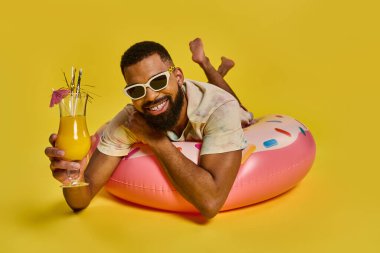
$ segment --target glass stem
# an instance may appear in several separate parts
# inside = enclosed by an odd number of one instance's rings
[[[67,176],[70,182],[70,185],[74,185],[78,184],[79,176],[79,170],[71,170],[69,169],[65,172],[67,172]]]

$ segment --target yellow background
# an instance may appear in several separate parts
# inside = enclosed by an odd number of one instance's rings
[[[31,1],[2,1],[0,11],[0,74],[1,96],[0,100],[1,120],[0,252],[127,252],[379,252],[380,217],[379,186],[380,175],[379,156],[379,102],[380,66],[379,1],[299,0],[261,0],[207,1],[203,0],[151,1],[108,0],[64,1],[35,0]],[[205,80],[203,73],[191,60],[188,44],[195,36],[203,39],[207,53],[216,66],[223,54],[236,60],[236,67],[228,74],[227,79],[243,102],[257,116],[273,113],[288,114],[305,123],[313,133],[317,144],[317,155],[314,167],[298,187],[284,195],[261,204],[221,214],[206,224],[202,224],[197,216],[156,211],[119,202],[103,191],[84,212],[73,214],[64,202],[59,185],[51,176],[46,158],[43,153],[49,134],[58,130],[58,108],[48,108],[51,91],[64,85],[61,71],[69,72],[72,65],[84,68],[84,83],[96,85],[94,92],[100,95],[88,108],[88,124],[92,133],[122,107],[128,101],[122,93],[123,81],[119,68],[120,56],[128,46],[143,39],[161,42],[170,51],[177,66],[181,66],[187,78]]]

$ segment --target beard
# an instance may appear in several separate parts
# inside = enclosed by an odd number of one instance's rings
[[[160,114],[155,116],[145,112],[142,114],[147,123],[151,126],[160,131],[164,131],[165,132],[172,129],[178,121],[182,107],[184,98],[184,95],[180,87],[177,93],[176,100],[175,98],[174,102],[172,96],[167,95],[157,100],[144,104],[143,108],[151,104],[155,104],[160,101],[168,99],[169,106],[168,110]]]

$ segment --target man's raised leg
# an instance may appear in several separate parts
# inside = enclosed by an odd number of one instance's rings
[[[224,77],[232,67],[234,67],[235,62],[230,59],[222,56],[221,59],[221,63],[217,70],[222,77]]]
[[[228,58],[222,57],[222,62],[217,71],[211,63],[209,59],[204,52],[203,44],[200,38],[197,38],[189,43],[190,49],[192,53],[192,60],[200,65],[206,75],[208,82],[217,86],[223,89],[231,94],[236,98],[241,106],[241,102],[225,80],[224,80],[223,76],[234,66],[234,62]]]

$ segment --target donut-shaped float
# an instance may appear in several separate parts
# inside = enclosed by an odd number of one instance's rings
[[[268,115],[257,120],[257,122],[244,130],[249,146],[244,150],[240,169],[227,199],[221,211],[233,209],[257,203],[274,197],[287,191],[296,185],[307,174],[313,163],[315,156],[315,142],[309,130],[302,124],[289,116],[279,115]],[[156,157],[147,145],[138,143],[133,145],[129,154],[123,158],[105,186],[106,190],[113,195],[124,200],[145,206],[160,209],[179,212],[198,212],[196,208],[181,196],[175,189],[170,182]],[[180,152],[195,163],[198,163],[199,153],[202,144],[198,142],[173,142]]]

